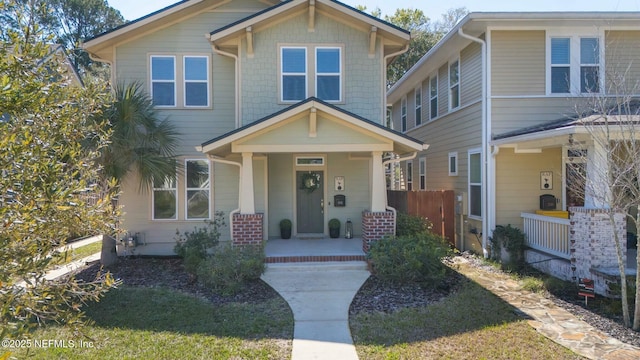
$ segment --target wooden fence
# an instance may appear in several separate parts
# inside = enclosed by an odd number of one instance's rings
[[[453,190],[439,191],[394,191],[388,190],[388,203],[398,211],[413,215],[424,217],[431,221],[433,225],[432,231],[446,238],[451,244],[455,246],[455,195]]]

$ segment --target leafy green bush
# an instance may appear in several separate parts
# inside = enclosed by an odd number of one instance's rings
[[[213,255],[200,263],[198,267],[197,274],[198,280],[205,285],[224,295],[232,295],[238,292],[246,282],[259,279],[265,270],[265,255],[262,247],[253,246],[237,247],[228,244],[221,247],[216,248]]]
[[[407,213],[397,212],[397,225],[396,234],[398,237],[405,236],[411,236],[422,233],[429,232],[432,228],[432,223],[428,219],[418,216],[406,214]]]
[[[510,258],[506,265],[516,271],[525,266],[525,259],[526,241],[525,234],[520,229],[513,227],[510,224],[506,226],[498,225],[493,232],[493,235],[490,239],[492,246],[492,258],[501,262],[501,249],[504,248],[509,254]]]
[[[195,275],[198,270],[200,263],[206,259],[210,254],[214,247],[218,245],[220,234],[219,228],[225,225],[222,212],[217,212],[213,221],[206,219],[204,227],[196,228],[191,232],[180,233],[178,230],[176,233],[176,243],[174,250],[177,255],[184,259],[185,270]]]
[[[442,263],[442,259],[452,253],[449,246],[444,238],[429,232],[423,232],[412,236],[390,237],[372,243],[368,257],[372,264],[374,274],[384,281],[404,284],[409,283],[417,283],[425,287],[438,287],[446,275],[446,266]]]

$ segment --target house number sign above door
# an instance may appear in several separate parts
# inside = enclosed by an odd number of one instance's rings
[[[553,172],[551,171],[544,171],[540,172],[540,189],[543,190],[552,190],[553,188]]]

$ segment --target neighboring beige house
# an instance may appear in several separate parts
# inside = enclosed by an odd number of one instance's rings
[[[161,115],[171,118],[183,135],[179,151],[185,166],[185,173],[172,182],[157,185],[147,193],[138,193],[136,178],[126,182],[121,200],[125,214],[123,226],[139,239],[135,247],[118,245],[118,254],[173,255],[176,229],[190,231],[217,212],[223,212],[227,225],[221,238],[240,244],[254,244],[280,236],[278,223],[283,219],[292,219],[294,236],[328,234],[327,222],[333,217],[354,222],[355,237],[363,237],[363,245],[394,230],[394,212],[387,207],[383,153],[411,154],[427,148],[422,142],[383,126],[386,112],[386,66],[409,47],[410,33],[336,1],[324,0],[191,0],[180,2],[87,41],[84,46],[93,59],[111,64],[113,83],[144,82]],[[334,202],[336,194],[344,196],[344,206]]]
[[[629,85],[640,81],[640,13],[563,12],[535,13],[470,13],[388,91],[394,129],[430,144],[429,152],[422,152],[413,160],[401,164],[403,187],[412,190],[455,190],[458,198],[456,243],[459,248],[487,254],[490,246],[489,238],[496,225],[510,224],[523,230],[532,249],[527,254],[527,260],[564,278],[595,277],[598,270],[616,265],[615,251],[603,215],[597,211],[604,206],[588,189],[584,196],[575,196],[567,185],[567,173],[574,170],[585,171],[589,182],[597,183],[598,154],[602,149],[596,146],[575,114],[585,99],[610,95],[612,89],[611,76],[624,70]],[[577,143],[582,142],[588,159],[567,147],[570,137]],[[595,286],[603,291],[604,280]]]

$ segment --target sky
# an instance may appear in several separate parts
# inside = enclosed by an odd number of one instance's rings
[[[491,11],[640,11],[640,0],[513,0],[413,0],[343,0],[342,2],[350,6],[363,5],[370,11],[376,8],[380,8],[383,15],[391,15],[399,8],[417,8],[423,11],[429,18],[436,20],[449,9],[465,7],[471,12],[480,11],[486,12]],[[125,19],[133,20],[170,5],[179,0],[108,0],[109,4],[121,12]]]

